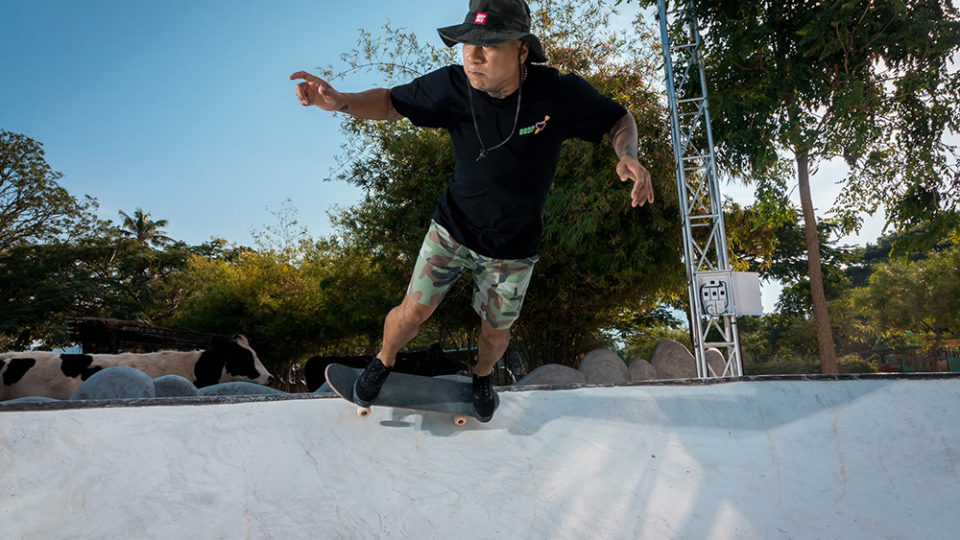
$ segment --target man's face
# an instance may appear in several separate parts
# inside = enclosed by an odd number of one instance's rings
[[[478,90],[493,93],[498,93],[504,89],[515,88],[519,80],[519,65],[526,58],[527,50],[520,39],[496,45],[485,47],[463,44],[463,64],[465,73],[472,87]]]

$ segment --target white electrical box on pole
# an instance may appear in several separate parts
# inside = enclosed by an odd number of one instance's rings
[[[699,377],[743,376],[743,367],[736,320],[737,315],[760,315],[759,282],[755,273],[732,272],[728,257],[721,199],[719,189],[703,61],[703,49],[693,0],[677,2],[675,11],[667,11],[666,0],[658,0],[658,14],[664,60],[665,81],[674,153],[676,177],[681,213],[685,263],[689,297],[691,333]],[[725,363],[721,372],[717,372],[706,362],[706,351],[714,347],[724,353]]]

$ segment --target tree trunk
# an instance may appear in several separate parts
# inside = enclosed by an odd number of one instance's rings
[[[812,202],[809,180],[809,154],[804,150],[797,153],[799,191],[805,227],[806,246],[808,255],[808,268],[815,326],[816,327],[821,367],[821,372],[825,374],[838,374],[838,368],[824,289],[817,228],[817,223]]]

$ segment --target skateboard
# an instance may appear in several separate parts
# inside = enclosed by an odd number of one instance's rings
[[[372,402],[372,406],[380,406],[431,412],[449,413],[453,415],[454,424],[458,426],[465,425],[469,417],[478,418],[473,405],[472,383],[392,372],[388,377],[379,394]],[[325,369],[326,380],[333,391],[342,398],[354,404],[353,393],[354,383],[364,370],[333,363]],[[370,407],[359,406],[357,413],[363,418],[371,413]],[[495,409],[499,407],[499,399],[497,395]]]

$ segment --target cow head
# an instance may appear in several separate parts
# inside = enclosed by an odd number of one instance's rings
[[[230,339],[220,338],[214,338],[212,347],[202,352],[195,366],[196,387],[202,387],[223,382],[240,381],[245,381],[268,385],[273,383],[274,378],[262,364],[244,336],[237,334]]]

